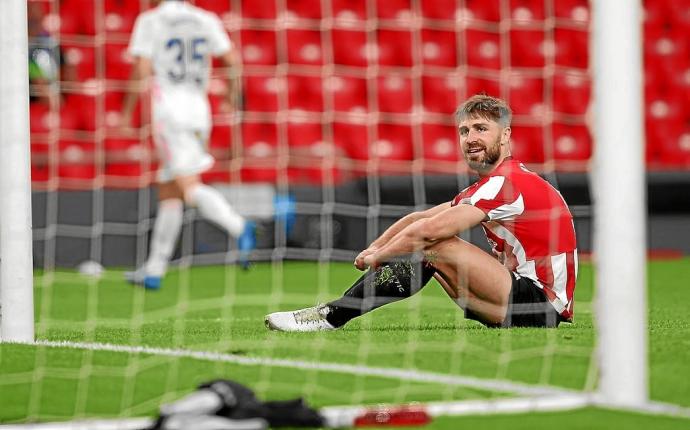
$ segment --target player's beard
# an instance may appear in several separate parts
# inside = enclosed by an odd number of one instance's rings
[[[484,146],[484,151],[479,153],[472,154],[465,152],[463,154],[466,162],[471,169],[481,173],[489,171],[493,168],[500,158],[501,154],[501,136],[499,136],[494,143]],[[478,154],[482,158],[476,157]],[[478,144],[473,146],[479,146]]]

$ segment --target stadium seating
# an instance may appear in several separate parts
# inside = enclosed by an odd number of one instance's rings
[[[465,97],[479,92],[506,98],[515,112],[513,152],[532,165],[547,162],[586,162],[592,151],[591,135],[584,125],[590,107],[592,86],[589,53],[590,2],[586,0],[558,0],[549,5],[542,0],[426,0],[418,3],[410,0],[344,0],[236,1],[194,0],[195,4],[222,17],[242,55],[244,108],[249,117],[236,133],[228,124],[215,127],[208,143],[215,154],[242,154],[242,180],[278,180],[287,168],[289,180],[322,182],[325,177],[348,177],[342,166],[355,166],[361,173],[370,168],[382,172],[381,162],[389,161],[398,168],[417,159],[457,162],[456,137],[450,116]],[[138,0],[59,0],[57,10],[44,1],[45,13],[60,13],[51,30],[59,33],[65,63],[74,67],[76,82],[68,83],[59,111],[52,112],[47,105],[32,103],[30,109],[32,144],[35,151],[34,181],[47,180],[48,138],[60,139],[59,149],[73,155],[59,159],[58,177],[92,179],[98,170],[110,176],[134,177],[145,173],[139,164],[107,160],[104,169],[93,165],[93,133],[105,126],[107,152],[134,152],[137,146],[117,138],[123,83],[130,75],[131,61],[126,54],[127,40],[143,4]],[[650,146],[646,154],[650,168],[679,168],[690,165],[687,125],[690,121],[690,23],[690,1],[644,0],[645,118]],[[289,122],[286,133],[278,133],[277,121],[270,123],[265,118],[282,110],[291,115],[312,115],[308,122]],[[279,169],[276,157],[289,153],[302,162],[315,162],[315,168],[285,163]],[[234,180],[225,161],[206,176],[218,180]],[[321,166],[324,152],[338,154],[327,176]],[[419,113],[430,116],[419,126],[403,120]],[[211,95],[213,115],[222,115],[219,95]],[[132,121],[136,127],[144,123],[139,106]],[[232,137],[243,139],[236,148],[231,147]],[[365,125],[374,117],[380,125]],[[553,31],[547,31],[547,22],[554,22]],[[413,145],[412,135],[423,137]],[[544,74],[546,64],[556,65]],[[320,117],[329,124],[315,124]]]
[[[363,113],[368,111],[369,102],[367,94],[367,79],[342,75],[335,75],[328,78],[326,82],[326,93],[333,98],[333,107],[336,112],[358,112]]]
[[[456,110],[458,103],[457,92],[462,83],[457,75],[451,73],[442,76],[426,75],[422,76],[422,91],[423,105],[425,109],[430,112],[449,114]]]
[[[465,43],[464,47],[467,65],[471,67],[475,67],[489,69],[501,69],[500,41],[500,37],[499,33],[468,29],[465,33]]]
[[[321,44],[321,36],[318,31],[304,30],[287,30],[287,53],[289,63],[298,64],[307,64],[318,65],[322,64],[324,60]]]
[[[455,32],[429,29],[423,29],[421,33],[422,53],[422,63],[425,65],[431,65],[447,67],[457,67],[457,51],[456,40],[457,36]]]
[[[413,105],[413,95],[412,82],[411,77],[397,74],[391,74],[384,76],[379,76],[377,81],[378,99],[378,107],[380,112],[408,113],[412,111]]]
[[[438,124],[423,124],[422,129],[423,156],[425,160],[430,161],[425,166],[433,167],[433,161],[441,161],[454,162],[461,158],[458,149],[457,133],[455,126],[442,125]]]
[[[286,154],[282,154],[283,158],[279,157],[278,138],[278,126],[274,123],[253,123],[245,122],[242,127],[243,146],[242,147],[242,159],[241,180],[249,182],[276,182],[278,179],[278,174],[281,167],[279,161],[287,162]]]
[[[538,118],[544,114],[546,110],[544,95],[544,81],[539,77],[534,77],[519,73],[511,73],[509,80],[509,94],[508,101],[515,115],[524,115],[531,116]]]
[[[320,19],[322,15],[321,6],[321,0],[292,0],[286,3],[287,14],[292,18],[303,19]]]

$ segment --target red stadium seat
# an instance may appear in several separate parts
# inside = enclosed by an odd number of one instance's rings
[[[423,29],[421,33],[422,45],[422,62],[426,65],[430,65],[452,67],[457,67],[457,62],[456,33],[451,31],[443,31],[439,30]]]
[[[501,0],[466,0],[464,3],[465,8],[456,12],[456,19],[464,19],[481,21],[498,22],[501,20],[500,6]]]
[[[378,136],[370,145],[370,153],[373,159],[378,160],[378,168],[381,173],[398,173],[409,172],[411,165],[410,163],[401,164],[395,162],[404,161],[410,161],[414,158],[414,153],[411,127],[402,125],[388,124],[378,124]]]
[[[96,34],[95,3],[91,0],[63,0],[60,4],[60,32],[63,34],[85,34],[92,35]]]
[[[85,142],[73,140],[63,140],[59,142],[60,159],[58,166],[58,176],[62,179],[78,179],[91,180],[96,177],[95,154],[95,146],[93,142]],[[85,184],[72,184],[76,186],[88,186]]]
[[[232,127],[228,125],[214,124],[209,138],[209,147],[215,156],[221,153],[225,156],[222,158],[228,158],[230,155],[232,144]]]
[[[274,31],[260,30],[242,30],[240,34],[240,42],[243,64],[248,65],[273,65],[277,64],[276,47],[276,34]]]
[[[460,156],[460,150],[459,143],[455,126],[450,125],[432,124],[423,124],[422,128],[423,150],[423,156],[426,160],[435,161],[442,161],[455,162],[459,160]]]
[[[321,77],[313,76],[309,76],[289,75],[287,79],[288,103],[290,109],[299,109],[309,111],[319,112],[323,111],[323,85]]]
[[[276,19],[276,1],[274,0],[263,1],[249,0],[241,0],[241,13],[243,18],[272,20]]]
[[[356,160],[368,160],[370,157],[368,127],[363,124],[354,124],[337,122],[333,124],[333,138],[335,146],[344,151],[349,158]]]
[[[285,3],[290,18],[307,19],[321,19],[321,0],[292,0]]]
[[[95,48],[92,46],[88,46],[68,44],[63,44],[63,50],[66,62],[67,63],[75,67],[77,80],[84,82],[83,81],[94,78],[96,75],[95,58]]]
[[[241,177],[243,181],[256,182],[274,182],[278,179],[279,161],[279,157],[277,133],[277,126],[273,123],[243,123],[242,128],[243,143],[242,148],[243,166],[241,170]]]
[[[655,69],[656,72],[663,75],[673,73],[677,70],[686,68],[690,63],[688,56],[690,55],[690,47],[688,46],[687,35],[679,31],[673,31],[667,28],[646,28],[645,34],[644,45],[645,62],[648,67]]]
[[[656,166],[663,162],[661,161],[662,155],[667,150],[664,148],[672,147],[671,141],[675,139],[673,137],[682,135],[683,122],[677,118],[665,119],[651,118],[648,114],[645,120],[646,160],[652,166]],[[665,162],[669,162],[668,153],[666,155]]]
[[[589,0],[560,0],[553,3],[554,7],[554,14],[556,18],[571,20],[580,23],[588,23],[590,18]]]
[[[690,34],[690,0],[678,0],[680,1],[673,2],[674,8],[670,14],[669,14],[672,20],[672,24],[675,30],[680,34]]]
[[[51,110],[50,106],[44,103],[30,103],[29,110],[30,132],[33,135],[47,134],[58,127],[60,117],[59,113]]]
[[[413,108],[413,101],[412,80],[406,76],[398,74],[390,74],[383,76],[379,76],[377,80],[378,90],[378,101],[379,111],[384,112],[407,113],[411,112]]]
[[[374,169],[379,173],[409,173],[410,163],[403,163],[413,159],[412,135],[410,127],[401,125],[383,124],[378,125],[376,138],[369,142],[367,125],[359,124],[335,123],[333,129],[335,147],[344,149],[345,153],[352,159],[360,162],[355,168],[355,174],[372,173],[369,169]],[[361,163],[366,161],[370,163]]]
[[[682,99],[680,94],[670,94],[666,95],[660,95],[654,98],[649,99],[645,101],[646,109],[646,119],[653,121],[680,121],[683,119],[685,112],[685,101]]]
[[[457,75],[453,74],[448,74],[444,76],[434,76],[426,75],[422,76],[422,87],[423,105],[426,111],[448,114],[453,113],[457,107],[458,101],[458,89],[461,84]]]
[[[413,63],[412,56],[412,33],[408,31],[386,30],[379,30],[377,34],[378,42],[378,64],[386,66],[396,66],[411,67]]]
[[[430,19],[451,21],[455,21],[456,17],[456,10],[457,4],[456,0],[426,0],[420,3],[421,9],[421,13],[424,18]]]
[[[152,170],[153,155],[149,146],[138,139],[125,139],[121,138],[113,139],[105,139],[104,145],[106,152],[105,174],[108,176],[140,178],[143,174]]]
[[[544,31],[539,30],[512,30],[510,33],[511,67],[538,68],[542,68],[545,64],[545,56],[551,52],[545,39]]]
[[[660,155],[659,159],[665,166],[673,168],[681,168],[686,169],[690,167],[690,128],[687,124],[673,129],[666,139],[663,139],[659,142],[661,147]]]
[[[331,4],[333,16],[338,24],[343,24],[354,23],[359,21],[363,21],[367,19],[366,2],[359,0],[332,0],[332,4]]]
[[[314,183],[320,183],[331,180],[337,181],[342,177],[335,164],[335,149],[333,143],[324,141],[321,123],[305,122],[289,122],[288,127],[288,142],[290,154],[290,167],[288,173],[291,181]]]
[[[642,2],[644,9],[644,15],[645,27],[652,25],[653,26],[662,27],[670,23],[672,14],[669,8],[669,1],[651,0],[647,0]]]
[[[556,65],[582,69],[587,69],[589,65],[589,33],[585,30],[580,30],[556,27],[554,32],[555,44],[555,61]]]
[[[543,141],[543,132],[542,127],[536,126],[525,126],[513,125],[511,128],[511,153],[516,159],[526,163],[543,163],[545,158],[544,153],[545,153]]]
[[[377,0],[376,5],[376,14],[379,19],[408,20],[412,15],[412,9],[411,0]]]
[[[245,104],[244,109],[247,111],[273,112],[278,111],[278,94],[286,89],[286,84],[284,78],[269,76],[260,76],[244,75]]]
[[[530,24],[536,21],[542,21],[545,19],[544,0],[511,0],[510,4],[512,24],[515,25],[526,24]]]
[[[467,97],[477,94],[486,94],[492,96],[499,97],[501,96],[500,85],[499,81],[497,79],[493,79],[481,77],[480,78],[468,76],[465,81],[466,92]]]
[[[213,12],[221,18],[230,12],[232,8],[233,0],[195,0],[194,2],[195,6],[199,7],[206,10]]]
[[[103,12],[105,17],[104,22],[104,27],[106,32],[119,33],[129,33],[132,31],[134,23],[139,12],[140,0],[105,0],[103,6]]]
[[[336,111],[358,113],[367,113],[369,104],[367,94],[367,83],[365,79],[361,78],[353,77],[342,75],[334,75],[326,79],[326,89],[328,96],[333,96],[333,106]]]
[[[110,79],[127,80],[129,77],[132,63],[131,58],[127,52],[127,44],[120,44],[110,43],[105,45],[106,69],[106,78]]]
[[[509,104],[515,115],[525,115],[535,117],[540,117],[545,113],[546,109],[544,101],[544,84],[543,79],[529,76],[525,74],[517,73],[512,73],[509,78]]]
[[[592,146],[591,137],[588,129],[583,125],[575,125],[553,124],[552,130],[553,142],[553,156],[555,160],[562,160],[585,161],[590,159],[592,152]]]
[[[500,69],[501,65],[500,48],[500,38],[498,33],[467,29],[465,33],[466,49],[465,47],[467,62],[468,66],[492,69]]]
[[[358,31],[334,29],[331,34],[332,36],[334,63],[342,65],[366,67],[370,58],[372,62],[376,59],[371,51],[374,51],[367,43],[367,37],[365,31]]]
[[[305,30],[287,30],[287,46],[288,62],[295,64],[308,64],[319,65],[324,62],[321,44],[321,36],[319,31]]]
[[[589,76],[584,73],[569,73],[555,74],[553,81],[553,96],[554,106],[553,108],[555,112],[570,114],[581,115],[585,114],[589,105],[591,96],[591,85]]]

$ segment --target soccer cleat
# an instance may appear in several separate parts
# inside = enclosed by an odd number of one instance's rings
[[[129,271],[124,273],[124,277],[130,284],[143,286],[146,289],[153,290],[157,290],[161,288],[162,282],[162,277],[156,276],[148,275],[143,267],[133,271]]]
[[[336,328],[327,321],[326,316],[330,310],[327,305],[320,304],[320,305],[294,311],[271,313],[265,317],[265,323],[266,327],[272,330],[290,332],[309,332],[316,331],[335,330]]]
[[[246,270],[250,267],[249,255],[256,246],[256,223],[252,221],[247,220],[243,231],[237,240],[237,244],[239,252],[239,256],[238,261],[242,268]]]

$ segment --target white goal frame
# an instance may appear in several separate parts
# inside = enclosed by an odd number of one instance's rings
[[[28,63],[27,6],[26,0],[2,0],[0,4],[0,56],[3,62],[0,68],[0,307],[0,341],[34,342],[33,283],[32,230],[30,167]]]
[[[690,416],[687,409],[676,409],[650,403],[648,391],[646,278],[646,206],[643,115],[642,105],[641,2],[621,3],[603,0],[592,0],[591,48],[593,63],[594,94],[593,125],[595,145],[592,174],[596,279],[595,312],[597,344],[598,385],[595,393],[562,392],[562,397],[548,398],[521,396],[522,400],[517,399],[427,405],[433,415],[457,415],[465,413],[492,413],[568,409],[596,405]],[[29,131],[28,48],[27,43],[26,0],[0,0],[0,58],[4,59],[0,72],[0,257],[0,342],[34,342],[33,281]],[[141,426],[142,418],[117,422],[118,428]],[[71,428],[57,424],[38,428]],[[331,412],[336,415],[346,409],[331,408]],[[112,422],[105,422],[104,428],[111,428]]]

